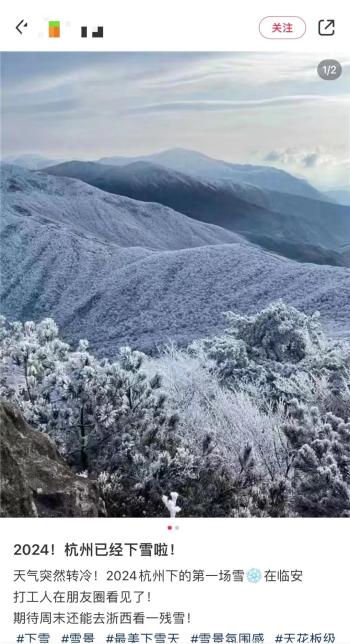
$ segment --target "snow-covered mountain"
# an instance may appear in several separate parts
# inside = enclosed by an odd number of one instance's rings
[[[109,192],[148,202],[157,202],[172,208],[193,218],[208,223],[216,224],[246,236],[263,247],[299,261],[309,261],[334,265],[343,265],[344,261],[341,255],[336,251],[346,240],[350,240],[350,208],[336,204],[300,196],[265,190],[245,184],[235,184],[231,182],[220,183],[210,182],[164,168],[146,161],[140,161],[124,166],[109,166],[101,164],[73,161],[48,168],[46,172],[60,176],[75,177]]]
[[[226,230],[199,222],[157,204],[146,204],[107,194],[79,181],[11,168],[4,167],[2,181],[3,206],[1,244],[2,279],[1,283],[2,313],[13,319],[41,319],[46,316],[53,316],[70,340],[87,337],[94,348],[102,353],[114,354],[118,346],[127,344],[149,350],[170,340],[184,343],[194,338],[216,333],[224,327],[223,310],[255,311],[280,297],[307,312],[319,309],[328,328],[333,332],[348,334],[350,325],[350,269],[299,263],[275,256],[241,240],[238,236]]]
[[[340,204],[350,206],[350,187],[342,187],[344,188],[334,189],[330,190],[325,193],[326,194],[328,198],[330,198]]]
[[[320,193],[305,180],[293,176],[285,171],[267,165],[235,164],[216,159],[195,151],[179,148],[175,148],[153,154],[134,157],[124,157],[118,156],[101,158],[98,162],[109,165],[125,165],[137,161],[146,161],[160,165],[168,169],[208,181],[228,181],[238,183],[247,183],[265,189],[300,195],[312,198],[320,198]]]
[[[36,154],[23,154],[19,155],[11,155],[4,158],[3,162],[7,164],[11,164],[19,166],[28,169],[39,170],[45,167],[48,167],[62,162],[62,160],[49,158],[42,155]]]
[[[182,214],[156,203],[144,203],[116,195],[109,194],[80,181],[64,178],[50,176],[46,173],[21,170],[13,166],[2,166],[2,203],[4,216],[10,214],[27,216],[57,227],[59,224],[85,237],[89,237],[99,242],[110,242],[120,247],[139,247],[154,250],[173,250],[215,243],[233,243],[241,239],[238,235],[222,228],[196,221]]]

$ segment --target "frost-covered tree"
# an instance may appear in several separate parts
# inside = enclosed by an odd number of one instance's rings
[[[52,319],[45,319],[38,323],[30,322],[8,322],[4,316],[0,316],[0,349],[1,371],[0,392],[2,397],[9,399],[17,403],[22,409],[28,421],[38,428],[46,427],[53,412],[51,405],[52,392],[49,382],[51,375],[55,372],[58,365],[66,361],[69,350],[69,345],[61,341],[58,336],[58,328]]]
[[[239,470],[238,454],[245,444],[250,446],[255,467],[250,469],[250,480],[231,488],[230,511],[232,516],[282,516],[295,514],[300,516],[340,516],[348,512],[348,483],[349,461],[347,441],[350,412],[350,390],[349,345],[327,339],[323,333],[318,315],[306,316],[291,306],[279,302],[252,316],[227,315],[230,325],[226,335],[193,343],[181,362],[177,356],[177,366],[168,378],[169,390],[186,407],[180,417],[180,427],[184,416],[192,425],[198,441],[199,429],[207,426],[211,442],[220,446],[220,465],[216,462],[215,471],[223,481],[221,465],[230,463],[228,469],[230,485]],[[327,440],[321,452],[319,440],[327,432]],[[329,423],[331,417],[336,419],[331,433]],[[317,413],[317,422],[312,420],[313,408]],[[165,374],[169,369],[169,361],[165,361]],[[180,366],[182,370],[180,375],[174,375]],[[191,379],[191,367],[196,377]]]
[[[158,373],[149,379],[142,369],[143,354],[127,348],[120,351],[119,359],[114,362],[99,360],[90,353],[86,341],[81,341],[76,351],[58,339],[57,327],[51,319],[38,323],[8,323],[2,318],[1,333],[1,353],[4,369],[2,395],[18,403],[29,421],[36,428],[49,433],[53,436],[70,462],[80,469],[95,472],[106,470],[124,475],[126,485],[144,482],[152,479],[152,472],[158,469],[166,471],[168,459],[173,458],[176,448],[174,435],[177,419],[176,415],[164,411],[164,395],[160,391],[160,379]]]
[[[325,338],[320,323],[320,318],[318,313],[309,316],[279,300],[256,315],[250,316],[242,316],[230,312],[225,315],[230,324],[229,330],[233,337],[244,342],[249,357],[282,362],[299,362],[309,355],[323,350],[326,344]]]
[[[329,517],[350,516],[350,420],[346,422],[329,411],[323,416],[317,407],[308,408],[294,399],[290,406],[290,418],[295,422],[290,422],[285,430],[294,451],[294,471],[291,504],[297,514],[302,516],[319,517]]]
[[[331,341],[324,336],[318,314],[307,316],[291,306],[280,301],[271,305],[255,315],[243,316],[230,312],[226,314],[229,325],[226,335],[194,343],[189,350],[193,352],[204,351],[218,373],[224,385],[233,389],[244,388],[248,392],[259,387],[262,396],[275,405],[281,400],[287,401],[295,397],[307,403],[311,401],[322,377],[328,391],[340,397],[350,382],[350,348],[348,344]]]
[[[129,348],[120,349],[113,361],[96,358],[84,339],[74,349],[60,339],[55,323],[49,319],[40,322],[12,323],[0,318],[1,396],[16,401],[33,427],[52,436],[73,467],[99,479],[109,516],[162,516],[166,510],[163,502],[175,489],[181,498],[181,516],[281,517],[286,516],[350,516],[350,344],[330,340],[323,333],[318,315],[307,316],[281,301],[256,314],[247,316],[228,313],[229,328],[223,335],[195,342],[186,349],[179,350],[172,346],[152,358]]]

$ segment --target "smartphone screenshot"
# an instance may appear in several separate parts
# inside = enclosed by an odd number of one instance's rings
[[[0,9],[1,232],[0,237],[0,582],[1,644],[350,644],[349,596],[350,554],[350,88],[349,13],[344,3],[258,2],[237,3],[232,0],[123,0],[113,3],[8,3]]]

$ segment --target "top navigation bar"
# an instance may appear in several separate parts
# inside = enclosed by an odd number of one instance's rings
[[[116,0],[108,3],[104,0],[91,7],[76,0],[70,3],[63,0],[59,3],[52,2],[18,3],[0,8],[0,46],[2,51],[159,51],[209,51],[258,50],[322,51],[331,49],[347,51],[349,30],[346,3],[341,1],[310,3],[297,1],[268,3],[251,0],[240,2],[236,0]]]

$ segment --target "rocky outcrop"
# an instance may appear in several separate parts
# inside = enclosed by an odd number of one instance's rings
[[[54,443],[47,435],[31,429],[25,421],[17,407],[7,402],[0,402],[0,516],[5,517],[92,517],[105,516],[104,503],[100,497],[97,483],[88,479],[76,475],[67,465],[59,454]]]

